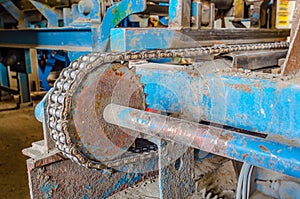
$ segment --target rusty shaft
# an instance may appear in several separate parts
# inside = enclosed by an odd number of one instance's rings
[[[292,157],[300,157],[300,148],[286,145],[279,143],[273,142],[269,140],[222,129],[176,118],[174,118],[158,114],[143,111],[114,104],[110,104],[105,108],[103,118],[109,123],[113,124],[150,135],[158,137],[163,139],[170,140],[205,151],[240,161],[244,161],[255,166],[277,171],[292,176],[299,178],[300,176],[300,162],[296,160]]]

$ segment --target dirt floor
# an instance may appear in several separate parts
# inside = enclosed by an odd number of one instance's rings
[[[0,199],[25,199],[30,198],[29,193],[28,179],[27,176],[26,161],[27,157],[22,154],[22,149],[30,147],[32,142],[37,141],[43,139],[42,132],[42,125],[35,119],[33,111],[35,107],[26,107],[16,110],[4,111],[0,111]],[[0,104],[0,109],[14,107],[15,104],[12,102],[5,102],[1,101]]]

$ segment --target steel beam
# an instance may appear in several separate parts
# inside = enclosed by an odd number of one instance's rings
[[[58,27],[59,25],[59,20],[62,19],[63,19],[62,14],[62,12],[60,12],[54,8],[52,8],[46,4],[41,3],[37,1],[31,0],[29,0],[42,15],[47,19],[47,23],[48,27]]]
[[[197,29],[201,29],[202,15],[202,3],[200,2],[194,2],[193,1],[191,11],[191,15],[195,18],[194,25],[193,23],[192,28]]]
[[[266,51],[262,50],[263,51],[247,52],[241,52],[231,53],[223,56],[231,57],[233,60],[233,67],[238,68],[242,68],[252,70],[259,69],[267,67],[271,67],[279,65],[278,64],[278,60],[286,57],[287,54],[287,50],[283,49],[285,50],[271,50]]]
[[[2,1],[4,2],[0,2],[0,3],[6,10],[7,11],[8,11],[15,20],[19,21],[21,16],[21,12],[15,4],[11,1]]]
[[[300,148],[273,142],[269,140],[241,134],[231,131],[225,130],[188,121],[148,112],[135,109],[114,104],[110,104],[105,109],[103,114],[106,121],[109,123],[147,134],[151,136],[155,136],[202,150],[233,159],[246,162],[256,166],[275,171],[299,178],[300,176],[300,160],[296,157],[300,157]]]
[[[28,48],[45,49],[58,50],[83,51],[87,51],[91,52],[92,48],[92,38],[91,29],[66,28],[61,29],[38,29],[16,30],[0,30],[0,47],[21,48]]]
[[[265,42],[284,41],[289,35],[289,30],[269,30],[247,29],[230,29],[208,30],[172,30],[168,28],[113,28],[110,32],[110,47],[112,51],[121,52],[132,50],[151,49],[179,48],[197,46],[201,45],[204,46],[226,44],[255,43],[258,42]]]

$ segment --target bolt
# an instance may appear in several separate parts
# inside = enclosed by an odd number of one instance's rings
[[[80,13],[86,15],[90,14],[91,9],[93,6],[93,4],[91,0],[81,0],[78,5],[78,9]]]

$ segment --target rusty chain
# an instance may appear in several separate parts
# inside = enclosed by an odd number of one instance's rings
[[[96,162],[87,158],[72,141],[69,131],[70,127],[71,108],[72,98],[82,81],[91,71],[108,63],[129,61],[134,60],[141,60],[165,58],[173,58],[177,57],[181,58],[188,57],[195,57],[204,55],[230,53],[240,51],[260,50],[288,48],[289,43],[285,42],[278,42],[274,43],[264,43],[221,46],[175,49],[153,50],[147,50],[136,52],[131,51],[122,53],[92,53],[81,57],[77,60],[71,63],[68,68],[64,69],[55,83],[53,88],[49,93],[46,103],[46,124],[51,136],[55,143],[57,148],[67,157],[79,164],[88,168],[99,169],[109,169],[126,163],[137,162],[143,159],[152,157],[156,154],[152,152],[145,154],[140,154],[113,163]]]

